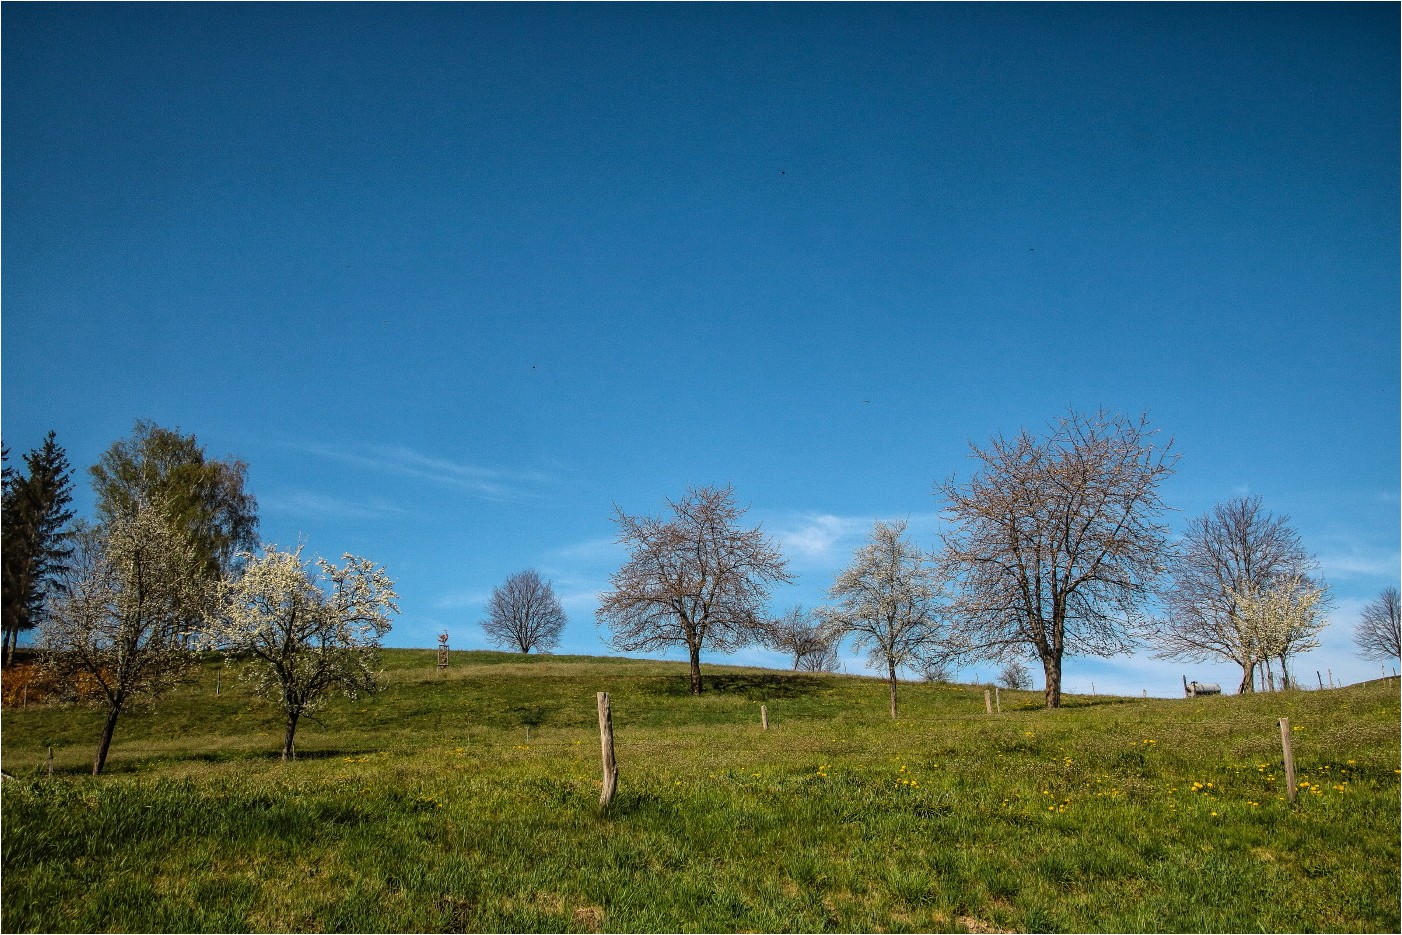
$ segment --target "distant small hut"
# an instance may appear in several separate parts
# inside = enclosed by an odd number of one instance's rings
[[[1220,684],[1214,683],[1206,683],[1195,681],[1189,681],[1183,675],[1184,688],[1186,697],[1195,697],[1209,695],[1217,695],[1221,694],[1221,688]]]

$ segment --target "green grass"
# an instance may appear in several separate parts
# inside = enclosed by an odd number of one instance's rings
[[[683,663],[453,652],[453,667],[439,675],[434,650],[386,652],[386,691],[367,702],[338,701],[299,733],[299,761],[279,764],[280,721],[212,664],[197,683],[119,723],[106,777],[86,777],[101,722],[96,710],[58,705],[5,711],[3,812],[3,928],[7,931],[1292,931],[1399,931],[1398,693],[1395,680],[1331,691],[1173,701],[1072,697],[1063,711],[1040,710],[1040,693],[1003,692],[1003,715],[986,717],[981,687],[902,685],[902,719],[885,718],[885,684],[875,680],[706,666],[708,694],[691,699]],[[594,692],[612,693],[621,789],[610,816],[597,813],[599,754]],[[1291,717],[1299,779],[1310,784],[1293,805],[1286,801],[1276,717]],[[55,746],[56,777],[42,777],[47,745]],[[759,729],[758,704],[767,703],[771,730]]]

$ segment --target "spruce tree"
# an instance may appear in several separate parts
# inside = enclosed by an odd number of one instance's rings
[[[4,467],[3,522],[3,621],[5,660],[11,663],[19,633],[32,628],[42,615],[46,600],[56,587],[71,555],[69,524],[74,514],[68,507],[72,499],[72,471],[63,448],[56,443],[55,433],[50,431],[41,446],[25,455],[27,476]]]

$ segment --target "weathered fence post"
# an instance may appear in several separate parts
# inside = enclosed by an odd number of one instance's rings
[[[995,685],[994,692],[994,696],[995,708],[998,714],[1001,714],[1001,705],[999,687]]]
[[[760,709],[762,729],[767,731],[768,727],[767,710],[767,705],[762,704]]]
[[[53,749],[52,745],[48,745],[47,750],[47,777],[52,779],[53,773]]]
[[[1330,677],[1328,681],[1330,688],[1334,688],[1335,684],[1331,668],[1328,668],[1327,670]]]
[[[28,687],[27,683],[22,686],[22,708],[27,708],[27,695]]]
[[[1296,797],[1296,784],[1290,725],[1288,717],[1279,719],[1283,751],[1284,767],[1289,801],[1293,803]]]
[[[597,695],[599,725],[601,736],[601,744],[603,783],[600,800],[601,811],[607,809],[613,800],[617,784],[617,768],[615,758],[609,693],[600,691]]]
[[[1324,687],[1322,676],[1317,669],[1316,673],[1319,684],[1321,691]]]
[[[218,676],[216,676],[216,697],[219,697],[221,693],[221,687],[220,680]]]
[[[991,696],[991,692],[987,689],[985,689],[985,705],[987,714],[992,715],[993,711]]]

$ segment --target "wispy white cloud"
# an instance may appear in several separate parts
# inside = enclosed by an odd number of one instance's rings
[[[598,537],[550,550],[544,555],[544,562],[547,566],[568,568],[608,566],[612,567],[622,562],[627,553],[626,548],[614,539]]]
[[[488,590],[474,590],[470,591],[455,592],[442,596],[434,602],[433,607],[441,610],[471,608],[485,606],[490,599],[492,592]]]
[[[905,520],[908,524],[908,533],[919,548],[932,548],[939,523],[939,514],[911,514],[884,516],[870,515],[853,515],[843,516],[825,513],[803,512],[770,516],[764,526],[776,539],[785,555],[796,568],[833,569],[847,564],[851,559],[853,552],[865,542],[875,522]]]
[[[413,477],[468,492],[489,500],[500,501],[527,499],[539,496],[539,487],[552,482],[552,477],[542,472],[530,470],[515,471],[481,466],[427,455],[401,445],[353,445],[336,447],[306,443],[294,446],[304,452],[344,463],[365,467],[378,472]]]
[[[593,612],[598,606],[600,593],[603,588],[581,588],[566,590],[557,590],[557,596],[562,607],[572,619],[581,619],[587,622],[592,620]]]
[[[263,511],[306,517],[352,519],[369,519],[402,514],[406,511],[392,503],[379,498],[345,499],[297,489],[287,489],[259,495],[259,506]]]
[[[1385,553],[1371,553],[1360,551],[1351,551],[1325,554],[1319,557],[1321,572],[1325,578],[1370,577],[1397,576],[1402,565],[1402,557],[1397,552]]]

